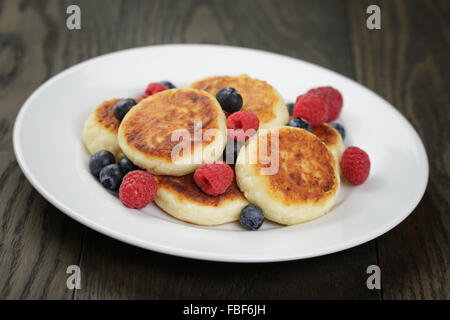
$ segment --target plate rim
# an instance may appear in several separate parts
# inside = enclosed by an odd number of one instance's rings
[[[429,179],[429,161],[425,146],[420,136],[408,119],[396,108],[382,97],[362,84],[344,75],[316,64],[300,59],[274,52],[244,47],[212,44],[170,44],[142,46],[106,53],[80,62],[63,70],[45,81],[37,87],[21,106],[14,123],[13,132],[13,148],[17,162],[23,173],[32,186],[48,201],[62,212],[83,225],[114,239],[148,250],[181,257],[208,261],[250,263],[277,262],[312,258],[343,251],[370,241],[393,229],[409,216],[419,204],[425,193]],[[268,256],[247,258],[239,255],[226,256],[221,253],[212,253],[168,246],[153,242],[144,241],[140,239],[103,226],[87,218],[71,209],[48,192],[34,176],[27,165],[20,146],[19,136],[24,116],[35,96],[61,78],[67,76],[88,64],[94,63],[98,59],[112,55],[121,54],[132,51],[146,50],[156,48],[185,47],[228,49],[250,51],[260,54],[264,54],[300,62],[339,76],[368,91],[390,107],[404,123],[418,144],[425,158],[425,180],[418,190],[417,196],[409,204],[396,219],[391,219],[388,224],[382,226],[363,236],[321,248],[316,249],[315,253],[303,254],[296,252],[283,255],[272,254]]]

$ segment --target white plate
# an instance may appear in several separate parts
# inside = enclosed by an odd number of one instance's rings
[[[313,257],[346,249],[366,242],[388,231],[408,216],[419,202],[426,188],[428,177],[428,162],[424,147],[417,133],[404,117],[386,101],[357,83],[331,71],[293,58],[250,49],[209,45],[164,45],[126,50],[98,57],[72,67],[47,81],[28,98],[17,117],[14,129],[14,146],[17,159],[24,173],[33,186],[52,204],[80,223],[109,236],[136,246],[164,253],[198,259],[239,262],[256,262],[279,261]],[[181,222],[171,217],[152,204],[141,210],[126,209],[117,197],[105,191],[89,172],[87,165],[89,157],[81,142],[81,133],[84,120],[96,105],[104,100],[117,97],[139,96],[149,82],[168,79],[180,87],[202,77],[223,74],[236,75],[242,73],[266,80],[277,88],[287,102],[293,101],[297,95],[313,87],[331,85],[339,89],[344,96],[344,107],[339,120],[345,126],[347,133],[345,144],[359,146],[369,153],[372,165],[369,179],[362,186],[351,186],[344,184],[335,207],[323,217],[300,225],[285,227],[265,221],[261,230],[253,232],[245,231],[237,222],[215,227],[203,227]]]

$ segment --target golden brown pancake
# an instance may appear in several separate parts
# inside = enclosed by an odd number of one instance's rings
[[[238,220],[241,211],[248,203],[243,195],[238,188],[235,179],[224,194],[216,196],[207,195],[196,185],[192,174],[178,177],[170,176],[157,176],[158,190],[155,200],[156,204],[169,214],[179,219],[184,221],[201,225],[216,225],[232,221]]]
[[[118,160],[121,156],[121,151],[117,139],[118,130],[120,123],[116,118],[113,111],[115,104],[121,99],[112,99],[103,102],[94,109],[88,117],[85,122],[82,135],[84,144],[90,153],[93,154],[101,150],[107,150],[113,153]]]
[[[306,130],[285,126],[278,129],[272,129],[267,136],[267,142],[268,148],[267,157],[260,157],[258,147],[262,134],[252,137],[247,144],[241,150],[238,157],[236,167],[236,173],[238,185],[249,201],[261,207],[265,215],[269,220],[288,225],[295,224],[313,219],[327,212],[334,203],[339,189],[339,176],[334,157],[322,141]],[[276,161],[264,164],[263,160],[277,154],[277,147],[279,156],[278,166],[275,165]],[[268,175],[264,175],[262,169],[274,168]]]
[[[332,146],[338,143],[338,139],[340,136],[339,131],[338,133],[335,129],[330,126],[326,124],[321,124],[321,125],[313,127],[313,134],[315,135],[323,142],[328,146]]]
[[[119,143],[126,156],[138,166],[146,169],[153,174],[181,176],[192,172],[203,163],[216,160],[222,153],[226,143],[226,120],[223,111],[215,98],[206,92],[193,89],[173,89],[160,92],[141,101],[127,113],[119,128]],[[184,129],[188,134],[189,141],[184,141],[183,146],[192,148],[193,154],[186,152],[180,151],[181,160],[177,161],[172,161],[172,152],[177,145],[179,146],[182,139],[172,139],[172,134],[179,129]],[[211,129],[217,130],[217,136],[199,141],[198,137],[194,137],[194,121],[201,126],[196,129],[202,134]],[[200,162],[192,161],[194,152]]]
[[[106,128],[112,132],[117,132],[120,125],[120,121],[115,117],[114,112],[114,108],[117,102],[122,99],[112,99],[103,102],[95,109],[95,113],[96,119],[102,126]]]
[[[192,173],[187,175],[178,177],[174,176],[158,176],[157,180],[158,182],[158,186],[164,187],[177,193],[179,201],[195,202],[201,205],[215,206],[219,206],[227,201],[235,199],[245,199],[238,187],[234,178],[231,185],[227,189],[225,193],[216,196],[212,196],[205,193],[196,185]]]
[[[286,124],[288,120],[289,116],[287,109],[283,100],[277,91],[270,85],[264,81],[252,78],[246,75],[238,76],[216,76],[203,79],[190,84],[189,87],[207,91],[215,96],[218,91],[225,87],[233,87],[240,93],[243,99],[243,106],[241,110],[254,113],[258,117],[261,128],[269,128]]]
[[[321,124],[321,125],[313,127],[313,134],[317,136],[329,149],[332,153],[336,160],[338,167],[339,167],[340,160],[345,149],[343,141],[339,131],[338,131],[329,125],[325,123]]]

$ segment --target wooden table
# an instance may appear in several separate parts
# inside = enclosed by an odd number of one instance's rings
[[[0,4],[0,299],[72,299],[165,298],[234,299],[247,298],[278,299],[316,298],[409,299],[446,299],[450,298],[448,265],[449,259],[450,146],[449,141],[450,106],[449,102],[450,46],[450,1],[257,1],[253,0],[233,1],[25,1],[3,0]],[[12,145],[12,129],[17,112],[27,97],[45,80],[68,67],[86,59],[109,52],[133,47],[168,43],[213,43],[248,47],[272,51],[313,62],[352,78],[379,94],[395,106],[415,127],[425,144],[430,162],[430,180],[424,197],[412,214],[397,227],[375,240],[343,252],[306,260],[265,264],[236,264],[199,261],[169,256],[136,248],[101,235],[68,218],[40,196],[25,179],[14,157]],[[381,30],[367,30],[366,25],[366,9],[370,3],[380,5],[382,19]],[[82,11],[81,30],[67,30],[66,25],[66,9],[69,4],[78,4]],[[381,266],[382,290],[368,290],[366,286],[366,267],[373,264]],[[66,289],[66,267],[73,264],[81,266],[81,290]],[[379,119],[381,131],[384,119]]]

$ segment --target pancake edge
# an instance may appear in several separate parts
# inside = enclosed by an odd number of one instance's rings
[[[191,201],[181,200],[177,195],[177,193],[163,187],[158,187],[157,195],[154,200],[157,205],[164,211],[171,216],[180,220],[191,223],[204,226],[210,226],[223,224],[239,220],[240,214],[242,210],[249,202],[244,199],[240,198],[223,201],[220,206],[203,205]]]
[[[106,128],[101,126],[96,119],[96,109],[93,110],[85,121],[82,133],[82,140],[85,147],[91,155],[99,151],[104,150],[110,151],[117,159],[123,157],[122,151],[119,145],[117,132],[114,132]]]
[[[266,81],[257,78],[253,78],[245,74],[241,74],[236,76],[229,76],[236,78],[246,76],[254,80],[263,81],[267,83],[271,88],[273,93],[277,99],[276,103],[272,107],[272,112],[275,118],[270,121],[266,122],[260,122],[260,128],[269,129],[284,125],[288,123],[289,119],[289,113],[286,105],[283,99],[279,93],[275,88],[275,87]],[[216,76],[211,76],[199,79],[189,84],[186,88],[193,88],[194,85],[199,82],[205,81],[219,77],[224,77],[224,75],[220,75]]]
[[[236,179],[238,186],[249,202],[258,206],[262,209],[266,218],[274,222],[285,225],[293,225],[305,222],[310,221],[326,214],[333,206],[336,201],[340,188],[340,176],[336,165],[336,161],[332,161],[337,185],[335,193],[331,195],[319,206],[308,203],[302,204],[285,205],[273,200],[269,192],[270,186],[267,179],[261,179],[259,174],[255,174],[255,165],[241,163],[249,147],[257,141],[257,136],[255,135],[241,148],[235,166]],[[331,155],[335,159],[328,147],[316,136],[308,132],[312,136],[323,144]],[[290,128],[294,130],[304,130],[290,127],[280,127],[283,128]],[[261,186],[261,188],[257,188],[254,186]]]
[[[213,143],[206,146],[202,146],[202,149],[194,149],[193,154],[186,157],[181,157],[176,163],[160,157],[150,156],[143,152],[128,144],[127,140],[123,132],[123,128],[122,124],[137,111],[140,104],[147,99],[151,99],[151,96],[141,101],[127,113],[119,127],[118,134],[118,142],[121,149],[126,156],[136,165],[155,175],[183,176],[193,172],[203,164],[215,161],[221,157],[225,148],[227,139],[226,130],[226,118],[221,107],[215,98],[210,94],[205,91],[194,89],[171,89],[160,92],[183,90],[193,90],[205,93],[211,98],[218,112],[218,120],[219,130],[221,134],[221,138],[218,146]],[[191,158],[197,159],[200,158],[202,159],[201,163],[192,163]],[[212,156],[216,147],[219,151],[217,157]]]

